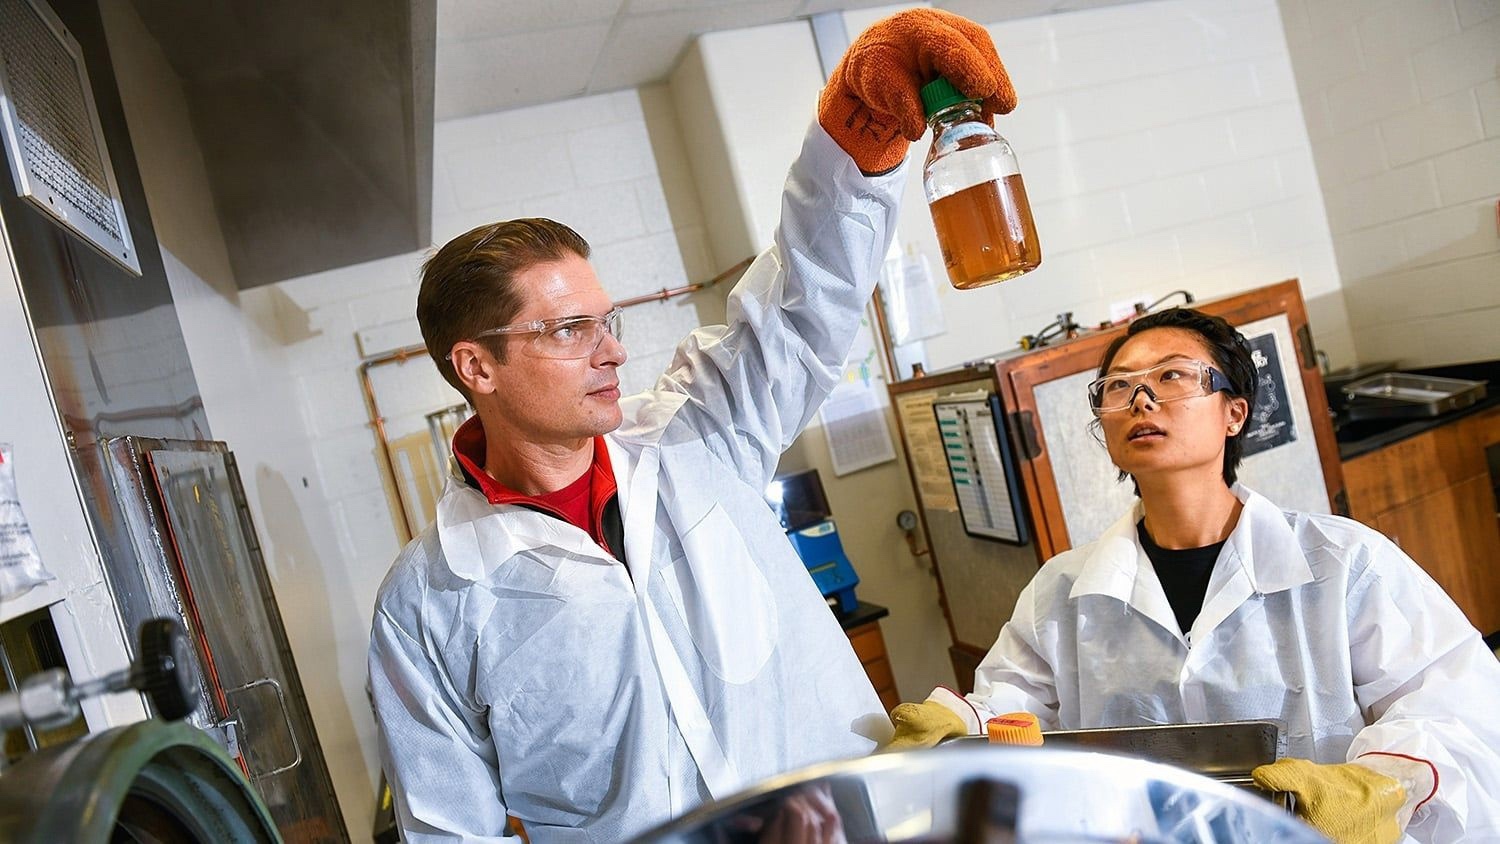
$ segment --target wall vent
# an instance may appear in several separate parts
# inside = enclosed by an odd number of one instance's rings
[[[0,130],[18,194],[136,275],[141,273],[79,46],[44,0],[0,0]]]

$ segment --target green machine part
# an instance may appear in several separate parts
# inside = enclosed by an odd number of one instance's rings
[[[282,841],[267,810],[233,761],[202,731],[186,724],[149,720],[91,735],[73,743],[33,753],[0,775],[0,841],[28,844],[131,842],[227,842],[246,844]]]

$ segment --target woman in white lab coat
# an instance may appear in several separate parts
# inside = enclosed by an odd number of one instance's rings
[[[1222,319],[1175,308],[1137,320],[1106,352],[1088,397],[1113,463],[1135,483],[1141,500],[1098,540],[1050,559],[1019,597],[1015,613],[975,673],[974,693],[964,696],[940,687],[924,703],[897,707],[895,747],[927,746],[949,736],[982,733],[987,719],[1013,710],[1035,712],[1045,730],[1262,719],[1281,723],[1287,758],[1254,773],[1264,787],[1297,792],[1302,816],[1338,842],[1442,841],[1500,841],[1500,722],[1491,715],[1500,704],[1500,664],[1446,594],[1401,550],[1375,530],[1341,517],[1285,511],[1235,480],[1244,428],[1254,399],[1255,368],[1245,339]]]

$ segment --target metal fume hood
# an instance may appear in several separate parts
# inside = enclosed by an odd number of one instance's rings
[[[429,246],[436,11],[433,0],[327,0],[309,4],[298,0],[134,0],[134,7],[180,79],[205,164],[238,287],[246,289],[297,276],[408,252]]]

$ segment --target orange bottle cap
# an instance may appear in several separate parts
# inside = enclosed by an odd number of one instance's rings
[[[1034,714],[1027,712],[1015,712],[990,718],[986,725],[989,742],[993,743],[1032,746],[1042,746],[1043,739],[1038,720]]]

